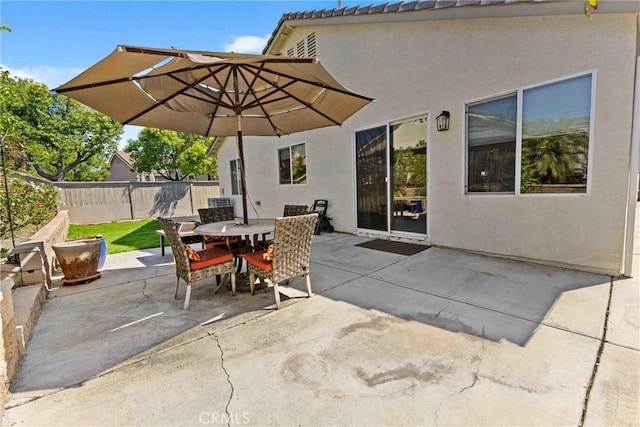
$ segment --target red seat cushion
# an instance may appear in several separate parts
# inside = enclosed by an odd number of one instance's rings
[[[229,252],[223,249],[216,247],[212,247],[214,248],[210,248],[198,251],[197,252],[200,257],[200,261],[190,261],[190,270],[196,270],[228,262],[233,260],[233,255]]]
[[[244,256],[246,262],[266,271],[271,271],[273,267],[272,262],[263,260],[263,254],[267,251],[258,251],[260,252],[249,253]]]

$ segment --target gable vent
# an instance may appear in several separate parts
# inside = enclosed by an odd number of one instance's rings
[[[294,48],[292,47],[287,50],[287,56],[292,57],[294,56]]]
[[[304,57],[305,55],[305,45],[304,40],[299,40],[301,41],[298,41],[296,46],[297,52],[297,56],[300,57]]]
[[[310,33],[307,37],[307,56],[310,57],[316,57],[316,40],[315,33]]]

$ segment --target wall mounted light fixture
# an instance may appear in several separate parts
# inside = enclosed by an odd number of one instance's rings
[[[440,131],[445,131],[449,130],[449,123],[450,115],[449,111],[442,111],[441,114],[436,117],[437,130]]]

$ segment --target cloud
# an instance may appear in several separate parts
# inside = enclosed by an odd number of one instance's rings
[[[52,89],[61,85],[81,73],[85,69],[74,67],[63,67],[59,68],[51,66],[42,66],[30,67],[14,68],[7,66],[4,64],[0,64],[0,68],[8,70],[12,76],[20,78],[31,79],[40,83],[43,83]]]
[[[268,41],[271,36],[270,34],[266,34],[266,35],[262,37],[254,36],[231,36],[231,42],[225,45],[224,49],[228,52],[243,53],[261,53]]]

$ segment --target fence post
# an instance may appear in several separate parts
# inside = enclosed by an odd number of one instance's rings
[[[189,192],[191,208],[191,215],[195,215],[194,210],[194,204],[192,190],[193,183],[190,180],[189,185]]]
[[[130,208],[131,220],[134,220],[134,211],[132,199],[132,188],[133,184],[134,183],[130,182],[127,184],[128,192],[128,196]]]

